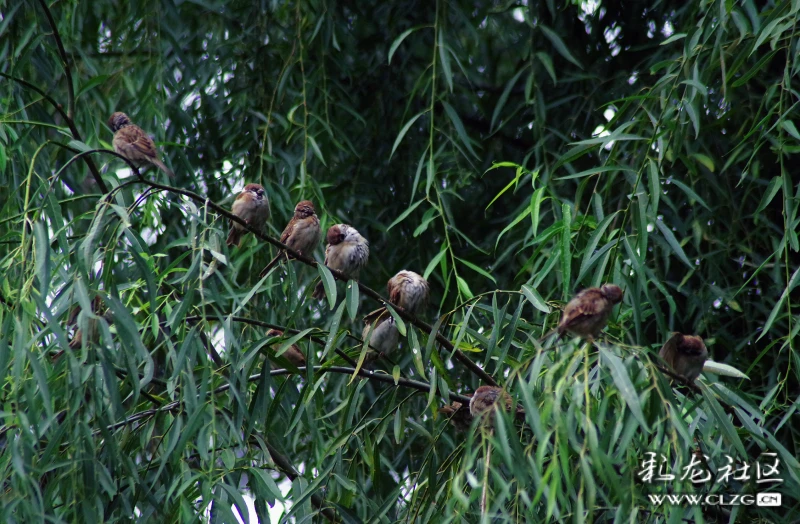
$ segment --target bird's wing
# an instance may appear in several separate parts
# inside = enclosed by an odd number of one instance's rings
[[[135,126],[127,126],[118,130],[115,138],[128,147],[136,152],[149,158],[156,158],[158,157],[154,142],[142,129]]]
[[[605,299],[597,289],[587,289],[578,294],[573,300],[568,303],[564,311],[561,326],[566,327],[586,317],[594,316],[603,312],[605,308]]]

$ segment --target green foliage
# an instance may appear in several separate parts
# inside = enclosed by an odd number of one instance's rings
[[[361,1],[109,2],[0,2],[0,378],[0,521],[235,521],[237,512],[247,521],[249,499],[262,523],[283,512],[284,518],[362,521],[726,520],[790,521],[800,515],[799,347],[800,189],[792,160],[799,151],[797,2],[652,2],[634,9],[627,3]],[[268,234],[277,239],[298,200],[313,199],[324,229],[340,221],[354,225],[370,242],[371,258],[358,286],[335,281],[328,270],[294,261],[257,277],[276,249],[249,233],[238,250],[225,247],[228,219],[220,213],[248,181],[265,185],[273,212]],[[726,454],[753,465],[764,452],[779,458],[783,507],[655,505],[646,496],[653,493],[755,493],[766,490],[755,482],[644,484],[637,474],[648,452],[663,454],[675,473],[703,453],[718,476]],[[431,307],[416,320],[393,314],[406,331],[399,348],[371,374],[352,369],[363,364],[362,317],[377,305],[375,292],[399,269],[416,270],[432,283]],[[577,289],[614,281],[626,291],[602,339],[595,344],[538,342],[556,323],[561,306]],[[450,395],[469,395],[483,382],[463,361],[478,364],[525,409],[524,425],[499,412],[494,431],[457,432],[437,410]],[[651,358],[672,331],[700,334],[714,359],[745,371],[750,381],[705,374],[698,388],[679,387],[656,368]],[[110,149],[109,115],[120,109],[150,133],[178,178],[161,187],[162,173],[149,169],[138,179]],[[307,355],[308,367],[298,370],[281,354],[295,341]],[[309,296],[321,277],[329,299],[318,303]],[[287,331],[284,340],[266,336],[271,327]]]

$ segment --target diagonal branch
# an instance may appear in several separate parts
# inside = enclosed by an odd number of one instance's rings
[[[302,475],[295,469],[291,462],[266,440],[265,441],[266,447],[273,461],[284,474],[293,481]],[[324,499],[317,494],[312,494],[310,498],[313,505],[318,508],[321,513],[331,522],[339,522],[340,520],[333,509],[325,506]]]
[[[372,289],[355,279],[351,279],[344,273],[332,268],[327,268],[335,278],[344,282],[351,280],[357,283],[360,291],[371,298],[383,304],[388,304],[404,319],[432,336],[448,351],[453,355],[472,372],[489,385],[497,386],[497,382],[479,366],[453,345],[453,343],[436,330],[435,334],[431,325],[408,313],[401,307],[391,302]],[[300,253],[288,246],[252,227],[239,217],[206,198],[191,191],[162,184],[142,178],[142,182],[155,188],[183,195],[210,208],[230,221],[238,223],[258,238],[276,247],[285,251],[301,262],[315,268],[319,263],[315,260]],[[114,154],[113,152],[105,150],[105,152]]]
[[[258,238],[290,254],[294,259],[312,267],[318,266],[319,262],[297,251],[276,239],[252,227],[242,219],[207,198],[188,190],[158,183],[144,178],[136,167],[129,160],[113,151],[104,149],[95,149],[81,152],[70,160],[71,162],[94,153],[100,153],[112,155],[124,160],[138,177],[140,182],[157,189],[186,196],[200,204],[213,210],[218,214],[238,224]],[[341,271],[328,267],[328,269],[336,279],[345,282],[352,280],[358,285],[360,292],[381,303],[390,305],[400,317],[434,337],[440,344],[473,373],[489,385],[498,386],[497,382],[484,370],[453,345],[451,341],[437,331],[433,333],[433,327],[416,316],[410,314],[403,308],[391,302],[372,289],[355,279],[349,277]]]

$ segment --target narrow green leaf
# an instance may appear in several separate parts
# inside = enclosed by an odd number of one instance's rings
[[[80,88],[75,96],[76,101],[80,96],[97,86],[102,84],[111,76],[106,74],[104,75],[99,75],[92,78],[88,81]]]
[[[709,389],[701,384],[700,389],[706,404],[709,408],[706,412],[711,416],[709,417],[717,420],[714,426],[720,430],[724,439],[731,445],[735,447],[741,458],[747,458],[748,455],[740,439],[736,430],[722,407]]]
[[[423,115],[425,111],[419,113],[410,119],[403,127],[399,133],[393,145],[392,150],[390,156],[390,160],[403,138],[415,121]]]
[[[526,71],[528,66],[525,65],[508,81],[495,106],[490,125],[490,130],[495,131],[495,126],[500,114],[506,103],[511,91],[522,74]]]
[[[786,119],[781,122],[781,127],[786,131],[793,137],[798,140],[800,140],[800,134],[792,120]]]
[[[447,252],[446,248],[443,246],[439,253],[430,261],[425,270],[423,274],[423,278],[427,280],[434,269],[439,262],[444,256]]]
[[[359,288],[355,280],[348,280],[346,287],[346,300],[347,308],[351,321],[354,321],[358,311],[359,299]]]
[[[648,426],[645,420],[642,408],[638,394],[631,381],[627,368],[621,359],[604,347],[600,345],[600,352],[604,360],[607,364],[615,384],[618,390],[636,419],[645,431],[649,432]]]
[[[466,281],[460,276],[456,276],[457,286],[460,292],[468,299],[474,298],[474,294],[471,291]]]
[[[593,168],[570,175],[558,178],[557,180],[566,180],[570,179],[581,178],[592,175],[602,173],[610,172],[625,171],[634,173],[638,172],[636,170],[629,167],[621,166],[603,166],[601,167]]]
[[[685,33],[676,33],[671,36],[660,43],[661,46],[666,45],[673,42],[686,37],[688,35]]]
[[[312,149],[316,157],[320,160],[323,165],[327,167],[327,165],[325,161],[321,151],[314,137],[310,133],[307,137],[312,147]]]
[[[444,100],[442,104],[460,139],[465,146],[475,158],[479,158],[477,154],[474,150],[470,139],[459,116],[453,107]]]
[[[568,204],[562,204],[562,224],[560,244],[560,253],[559,255],[561,263],[563,294],[566,297],[570,295],[571,281],[571,261],[572,257],[571,242],[571,235],[572,231],[571,222],[571,209]]]
[[[557,52],[563,56],[566,59],[581,69],[583,69],[583,67],[579,61],[572,55],[560,36],[551,29],[543,24],[539,24],[538,26],[544,34],[553,45]]]
[[[524,295],[531,303],[535,308],[549,315],[551,309],[543,299],[535,288],[527,284],[526,284],[521,287],[521,290]]]
[[[392,306],[386,303],[385,302],[385,306],[394,319],[397,328],[401,336],[406,336],[407,332],[406,326],[404,321],[392,307]]]
[[[421,204],[426,200],[422,199],[409,206],[397,219],[393,221],[387,229],[387,232],[393,228],[393,227],[401,222],[406,218]]]
[[[438,36],[438,48],[440,60],[442,67],[442,73],[448,85],[449,91],[453,93],[453,79],[448,50],[444,40],[444,29],[440,29]]]
[[[753,215],[757,215],[767,207],[780,189],[782,184],[782,178],[778,176],[774,176],[770,182],[765,192],[759,205]]]
[[[685,254],[680,244],[670,229],[662,221],[657,219],[655,223],[658,228],[661,232],[665,239],[672,249],[676,256],[691,269],[695,269],[695,267],[689,260]]]
[[[333,309],[336,303],[337,295],[335,280],[329,269],[323,264],[317,264],[318,270],[329,304],[330,309]]]
[[[673,177],[669,179],[669,183],[675,184],[679,188],[688,196],[695,201],[705,208],[709,211],[712,211],[706,202],[694,191],[687,185],[681,181]]]
[[[414,32],[422,28],[428,26],[416,26],[401,33],[393,42],[390,47],[388,54],[388,63],[391,64],[392,58],[394,54],[404,39]]]
[[[454,257],[466,266],[490,280],[496,284],[495,278],[485,270],[466,260],[458,257]]]
[[[345,307],[345,301],[343,301],[336,310],[331,321],[329,329],[329,334],[320,360],[324,360],[335,346],[338,335],[339,328]]]

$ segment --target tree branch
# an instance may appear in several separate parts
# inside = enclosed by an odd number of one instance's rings
[[[265,444],[270,455],[277,466],[282,471],[293,481],[298,477],[302,476],[294,467],[290,461],[265,439]],[[331,522],[340,522],[334,510],[325,506],[324,499],[317,494],[312,494],[310,498],[313,505],[318,508],[321,513]]]
[[[327,268],[335,278],[344,282],[352,279],[358,286],[360,291],[367,296],[383,304],[388,304],[397,312],[400,317],[435,337],[437,341],[471,371],[489,385],[497,386],[497,382],[479,366],[458,349],[445,337],[438,332],[434,333],[431,325],[408,313],[401,307],[391,302],[372,289],[355,279],[350,278],[342,272],[332,268]],[[227,219],[240,225],[260,239],[271,244],[276,247],[285,251],[304,264],[314,267],[320,264],[316,261],[296,251],[290,247],[252,227],[239,217],[206,198],[191,191],[162,184],[142,178],[140,174],[141,181],[149,186],[166,191],[183,195],[210,208]],[[119,156],[109,150],[99,150]]]

